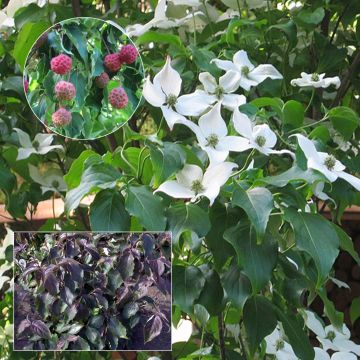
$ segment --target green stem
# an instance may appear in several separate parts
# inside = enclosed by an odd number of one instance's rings
[[[311,97],[308,105],[306,109],[305,110],[305,114],[306,114],[310,107],[313,101],[315,94],[315,87],[312,91]]]
[[[142,165],[140,169],[140,171],[137,178],[138,178],[139,181],[141,177],[143,172],[144,165],[147,159],[150,158],[150,154],[147,154],[144,159],[142,163]]]
[[[328,118],[326,115],[325,117],[313,123],[299,127],[295,129],[294,129],[288,133],[291,134],[297,132],[299,130],[305,129],[306,128],[311,127],[318,124],[323,122],[329,119]]]
[[[231,175],[234,176],[235,176],[239,174],[245,170],[246,170],[246,169],[249,165],[251,161],[252,156],[255,154],[255,149],[252,149],[247,158],[242,168]]]
[[[237,0],[237,4],[239,13],[239,17],[241,20],[242,15],[241,17],[241,9],[239,0]]]
[[[208,9],[207,9],[205,0],[202,0],[202,4],[203,4],[205,10],[205,14],[208,20],[211,31],[213,36],[215,35],[214,30],[213,28],[211,19],[209,15]]]
[[[193,19],[194,31],[194,45],[197,46],[197,42],[196,29],[196,23],[194,11],[193,9],[192,14]]]

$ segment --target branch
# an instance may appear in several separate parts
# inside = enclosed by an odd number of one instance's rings
[[[351,80],[355,72],[360,64],[360,49],[358,49],[356,53],[353,61],[349,68],[347,73],[343,80],[335,98],[332,104],[332,107],[337,106],[338,106],[341,100],[345,95],[351,84]]]
[[[80,1],[78,0],[71,0],[72,8],[74,16],[79,17],[81,16],[80,3]]]
[[[224,332],[224,328],[223,315],[221,312],[218,316],[218,325],[219,337],[220,355],[220,359],[222,360],[226,360],[225,345]]]

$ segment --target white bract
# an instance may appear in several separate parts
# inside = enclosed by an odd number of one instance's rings
[[[194,201],[203,196],[208,197],[211,206],[219,193],[221,186],[225,184],[232,174],[233,169],[237,167],[237,164],[229,162],[221,162],[223,163],[208,167],[204,174],[202,170],[199,166],[191,164],[186,164],[180,172],[176,176],[176,180],[170,180],[163,183],[159,187],[155,192],[163,192],[174,198],[179,198],[190,199]]]
[[[353,186],[356,190],[360,191],[360,179],[354,176],[344,172],[345,166],[332,155],[324,152],[318,152],[313,142],[304,136],[300,134],[296,134],[297,140],[298,138],[298,143],[305,156],[307,159],[307,167],[318,171],[324,175],[330,182],[334,182],[339,178],[343,179]]]
[[[282,79],[283,77],[279,72],[273,65],[269,64],[262,64],[255,67],[250,61],[247,54],[244,50],[240,50],[234,54],[233,61],[226,60],[214,59],[210,62],[214,62],[218,68],[226,71],[230,71],[232,70],[236,72],[240,75],[240,79],[239,86],[248,91],[252,86],[256,86],[262,82],[267,78],[276,79]]]
[[[152,28],[154,27],[163,29],[167,29],[177,27],[182,25],[194,16],[201,14],[201,12],[197,12],[189,14],[182,18],[176,19],[169,19],[166,14],[167,6],[167,0],[159,0],[159,1],[154,11],[154,16],[152,20],[145,24],[134,24],[127,27],[126,30],[127,34],[131,37],[133,36],[137,37],[142,35]],[[184,0],[183,2],[190,3],[197,3],[197,1],[193,0],[188,1]],[[178,2],[182,2],[181,0]]]
[[[315,356],[314,360],[357,360],[357,356],[355,354],[347,352],[338,352],[334,353],[330,358],[330,356],[326,351],[318,347],[313,348],[315,352]]]
[[[195,7],[197,7],[201,5],[201,1],[199,0],[170,0],[173,4],[178,6],[179,5]]]
[[[199,74],[199,79],[203,86],[204,90],[198,89],[193,93],[181,96],[178,100],[178,110],[181,114],[189,116],[199,116],[213,104],[217,102],[221,101],[223,106],[229,110],[233,110],[246,103],[246,99],[244,95],[232,94],[238,89],[240,81],[240,76],[238,72],[232,71],[228,71],[226,74],[220,77],[219,82],[208,72],[203,72]]]
[[[192,334],[193,329],[193,325],[191,321],[186,319],[180,319],[180,320],[176,327],[172,324],[172,332],[171,330],[172,338],[172,343],[174,344],[180,342],[187,342],[190,338]]]
[[[340,79],[337,75],[336,77],[324,78],[325,77],[325,73],[321,74],[314,73],[312,74],[308,74],[304,72],[301,73],[301,78],[299,78],[291,80],[291,86],[307,87],[322,88],[326,88],[330,86],[330,85],[334,85],[337,90],[340,86],[341,82],[340,83]]]
[[[333,325],[329,325],[325,327],[323,325],[313,312],[305,310],[305,322],[307,327],[317,335],[317,339],[321,344],[324,350],[330,350],[349,353],[350,352],[360,356],[360,345],[355,344],[353,341],[349,340],[351,335],[349,329],[343,323],[341,331],[337,330]]]
[[[240,152],[248,149],[248,141],[242,137],[236,136],[228,136],[228,130],[226,124],[221,115],[221,102],[218,102],[211,110],[199,118],[198,125],[197,125],[189,121],[185,123],[195,134],[199,145],[207,154],[211,165],[214,165],[223,162],[227,157],[230,151]]]
[[[265,337],[266,347],[266,353],[269,354],[274,355],[277,360],[298,360],[298,359],[293,350],[290,344],[284,340],[284,336],[279,326],[277,326],[273,332],[269,335]]]
[[[181,123],[189,121],[185,117],[176,112],[178,99],[181,89],[182,80],[179,74],[171,65],[171,58],[168,56],[164,67],[155,76],[152,83],[149,76],[146,80],[143,89],[143,96],[151,105],[161,108],[163,115],[170,129],[177,123]]]
[[[235,130],[247,140],[244,150],[251,149],[255,149],[265,155],[274,154],[288,154],[293,155],[293,153],[287,150],[275,150],[273,149],[277,142],[277,138],[276,135],[270,128],[267,124],[254,125],[250,119],[247,115],[242,113],[237,109],[235,109],[232,116],[232,120]]]
[[[54,168],[47,169],[45,173],[41,174],[37,167],[33,166],[34,165],[29,164],[29,174],[33,181],[41,185],[42,194],[47,191],[58,192],[66,191],[67,189],[66,183],[63,179],[63,174],[60,169]]]
[[[18,135],[19,142],[21,146],[18,150],[17,160],[22,160],[28,158],[32,154],[37,154],[42,155],[46,154],[51,151],[59,149],[59,150],[63,150],[63,147],[60,145],[51,145],[53,138],[53,134],[42,134],[40,133],[36,135],[33,141],[31,141],[30,137],[27,133],[20,129],[14,128]]]

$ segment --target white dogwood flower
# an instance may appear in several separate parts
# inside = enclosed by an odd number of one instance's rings
[[[252,86],[256,86],[262,82],[267,78],[276,79],[282,79],[283,77],[279,72],[273,65],[269,64],[262,64],[255,67],[250,61],[247,54],[244,50],[240,50],[234,54],[233,61],[226,60],[214,59],[210,61],[215,63],[217,67],[223,70],[228,71],[232,70],[238,72],[240,76],[240,81],[239,86],[248,91],[249,91]]]
[[[326,351],[321,348],[317,347],[314,347],[315,355],[315,356],[314,360],[356,360],[358,359],[356,355],[350,352],[337,352],[333,353],[331,357],[330,356]]]
[[[247,139],[247,142],[245,150],[250,149],[255,149],[265,155],[274,154],[288,154],[293,155],[293,153],[287,150],[275,150],[273,149],[277,142],[277,138],[276,135],[270,128],[267,124],[257,125],[254,126],[252,122],[249,117],[245,114],[241,113],[238,109],[235,109],[232,116],[232,120],[235,130],[242,136]]]
[[[44,134],[40,133],[36,135],[33,141],[31,141],[30,137],[27,133],[20,129],[14,128],[18,135],[19,142],[21,146],[18,150],[17,160],[22,160],[28,158],[32,154],[37,154],[42,155],[46,154],[51,151],[59,149],[59,150],[63,150],[63,147],[60,145],[49,145],[52,143],[54,135],[50,134]]]
[[[201,12],[197,12],[189,14],[184,17],[177,19],[172,19],[168,18],[166,14],[167,8],[167,0],[159,0],[157,5],[154,11],[154,17],[148,23],[144,24],[137,24],[129,25],[126,29],[126,33],[131,37],[138,37],[142,35],[154,27],[164,29],[174,28],[182,25],[190,19],[198,15],[203,13]],[[196,3],[199,1],[193,0],[184,1],[183,2],[192,3]],[[194,6],[193,4],[189,6]],[[181,0],[178,1],[181,2]]]
[[[290,344],[284,340],[284,335],[279,326],[277,326],[273,332],[269,335],[265,337],[266,347],[266,354],[274,355],[277,360],[298,360],[298,359],[293,350]]]
[[[179,74],[171,65],[171,58],[168,56],[164,66],[155,76],[152,83],[149,76],[146,80],[143,89],[143,96],[151,105],[161,108],[163,115],[170,129],[177,123],[181,123],[189,121],[185,117],[176,112],[178,99],[181,89],[182,80]]]
[[[326,88],[330,86],[331,85],[335,85],[335,86],[337,90],[340,86],[341,82],[339,77],[337,75],[336,77],[324,78],[325,74],[326,73],[319,74],[315,73],[311,74],[308,74],[304,72],[301,72],[301,78],[294,79],[290,82],[292,86],[307,87],[322,88]]]
[[[228,71],[226,74],[220,77],[218,82],[209,72],[203,72],[199,74],[199,79],[203,86],[204,90],[198,88],[194,93],[180,96],[178,100],[178,111],[185,116],[199,116],[213,104],[220,101],[224,107],[232,111],[236,108],[246,103],[246,99],[244,95],[232,94],[238,89],[240,81],[240,76],[238,72],[232,71]]]
[[[353,186],[356,190],[360,191],[360,179],[356,177],[345,172],[345,166],[332,155],[324,152],[318,152],[313,142],[304,136],[300,134],[296,134],[297,140],[298,138],[298,143],[305,156],[307,159],[307,167],[318,171],[324,175],[330,182],[334,182],[339,178],[343,179]]]
[[[329,325],[324,327],[320,320],[316,316],[312,311],[305,310],[305,323],[307,327],[317,335],[317,339],[321,344],[324,350],[328,350],[330,349],[334,351],[347,352],[347,353],[351,352],[359,356],[360,356],[360,345],[355,344],[353,341],[349,340],[351,335],[350,330],[343,323],[341,331],[337,330],[333,325]]]
[[[247,150],[248,141],[242,137],[236,136],[228,136],[228,130],[226,124],[221,115],[221,102],[218,102],[210,111],[200,117],[197,125],[189,121],[183,124],[190,128],[195,134],[200,147],[207,153],[211,166],[222,162],[229,156],[229,151],[241,152],[242,151]]]
[[[170,180],[163,183],[159,187],[155,192],[163,192],[174,198],[178,198],[191,199],[191,201],[195,201],[200,197],[204,196],[208,198],[211,206],[218,195],[221,187],[227,182],[232,173],[233,169],[237,167],[237,164],[230,162],[223,162],[216,165],[208,167],[204,174],[202,170],[199,166],[191,164],[186,164],[180,172],[176,176],[176,180]]]
[[[42,194],[48,191],[59,192],[66,191],[67,187],[65,182],[63,178],[63,174],[60,169],[54,168],[47,169],[45,173],[40,173],[37,167],[33,166],[34,165],[29,164],[29,174],[33,181],[41,185]]]
[[[201,1],[199,0],[170,0],[174,5],[178,6],[180,5],[193,7],[197,7],[201,5]]]

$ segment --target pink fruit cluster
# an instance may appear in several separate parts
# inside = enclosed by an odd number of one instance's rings
[[[63,75],[67,73],[71,70],[72,66],[72,58],[64,54],[61,54],[51,59],[51,63],[50,63],[52,71],[58,74]]]
[[[112,89],[110,93],[109,94],[109,101],[112,106],[117,109],[121,109],[125,107],[127,105],[128,101],[128,97],[124,89],[125,88],[119,87]]]
[[[106,87],[110,79],[108,74],[105,72],[104,72],[100,74],[100,75],[95,78],[95,82],[98,87],[102,89]]]
[[[129,44],[122,46],[119,52],[117,53],[109,54],[105,56],[104,60],[104,64],[107,69],[112,72],[117,72],[121,67],[122,63],[129,64],[135,62],[138,56],[138,52],[135,46],[131,45],[132,44]]]
[[[76,92],[75,86],[70,82],[69,82],[62,80],[55,85],[55,95],[58,100],[63,101],[68,101],[72,100],[75,96]]]
[[[75,97],[76,93],[76,89],[73,83],[63,80],[61,80],[56,83],[54,88],[55,96],[60,103],[59,109],[52,114],[52,121],[55,126],[61,127],[65,126],[71,122],[72,118],[71,112],[61,105],[61,102],[66,101],[70,101]],[[61,54],[51,59],[50,64],[51,70],[55,73],[60,75],[64,75],[71,71],[72,67],[72,58],[65,54]]]
[[[72,118],[71,112],[67,110],[63,107],[60,107],[57,111],[52,114],[52,121],[55,126],[61,127],[65,126],[71,122]]]

